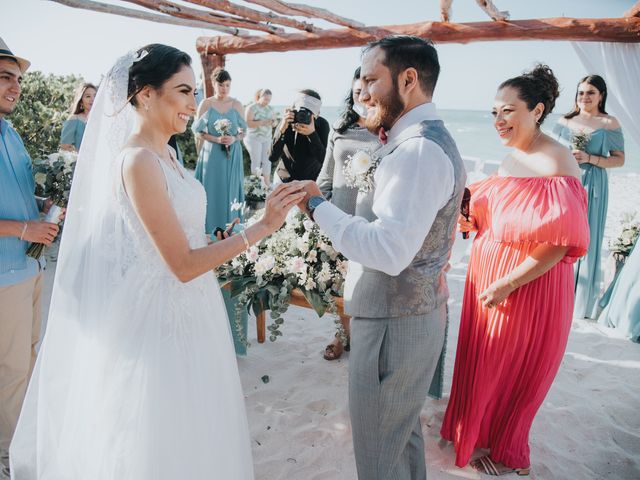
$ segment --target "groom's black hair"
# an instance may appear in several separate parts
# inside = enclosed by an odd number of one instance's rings
[[[173,47],[161,44],[150,44],[139,49],[137,53],[141,58],[132,65],[129,70],[128,91],[128,99],[133,106],[137,106],[137,102],[136,95],[146,86],[150,86],[156,89],[161,88],[163,84],[183,67],[191,65],[191,58],[188,54]]]
[[[378,47],[385,52],[385,59],[382,63],[390,69],[394,86],[397,86],[397,77],[404,70],[408,68],[415,68],[418,73],[418,78],[421,89],[427,95],[431,96],[436,86],[440,71],[440,66],[436,49],[431,41],[414,36],[406,35],[391,35],[370,43],[363,50],[363,54],[374,48]]]

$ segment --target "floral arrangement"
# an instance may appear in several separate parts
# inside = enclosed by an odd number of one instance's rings
[[[35,195],[43,197],[50,198],[54,204],[51,208],[45,220],[55,223],[59,223],[60,208],[63,208],[67,206],[74,171],[77,160],[77,152],[61,151],[33,161],[33,169],[36,186]],[[39,243],[32,243],[27,250],[27,255],[37,259],[40,257],[44,249],[44,245]]]
[[[622,219],[621,231],[618,237],[609,241],[609,249],[613,254],[617,254],[626,257],[630,254],[640,234],[640,222],[634,221],[635,217],[635,214],[625,213]]]
[[[310,220],[301,211],[291,215],[283,227],[272,235],[218,268],[218,275],[222,285],[228,285],[232,297],[237,298],[238,314],[243,308],[252,309],[256,315],[265,310],[270,310],[270,315],[274,322],[268,326],[271,342],[282,334],[279,328],[283,322],[282,315],[288,308],[292,290],[298,288],[320,317],[327,311],[336,312],[335,297],[343,295],[343,284],[348,262],[343,256],[332,247],[329,239],[324,235],[316,224]],[[245,344],[239,314],[236,319],[236,327]],[[264,211],[260,211],[246,223],[249,225],[262,217]]]
[[[373,188],[374,176],[375,172],[380,162],[380,158],[372,155],[371,152],[360,150],[349,156],[348,157],[343,167],[343,171],[346,185],[352,187],[357,188],[360,192],[365,193],[369,192]]]
[[[244,183],[245,199],[247,202],[254,203],[263,202],[266,200],[267,192],[267,186],[265,182],[259,171],[244,178]]]
[[[572,131],[571,138],[571,145],[573,149],[582,151],[586,151],[586,148],[591,138],[591,134],[584,131],[583,129],[579,131]]]

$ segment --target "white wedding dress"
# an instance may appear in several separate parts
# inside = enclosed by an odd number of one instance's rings
[[[210,272],[187,283],[181,283],[169,269],[147,235],[126,194],[121,181],[116,181],[116,212],[121,216],[123,227],[120,240],[123,252],[118,284],[111,285],[110,300],[99,325],[87,318],[85,332],[80,332],[64,383],[47,382],[47,374],[58,375],[65,365],[52,359],[60,356],[58,352],[50,352],[46,336],[29,390],[11,452],[12,479],[20,480],[253,480],[253,469],[245,407],[225,306],[214,273]],[[159,160],[165,175],[169,196],[192,249],[205,246],[208,242],[204,230],[206,203],[204,187],[182,168],[179,173]],[[52,343],[60,332],[52,331]]]

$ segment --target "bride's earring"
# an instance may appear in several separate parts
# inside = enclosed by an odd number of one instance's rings
[[[149,105],[145,103],[144,106],[145,111],[147,111],[148,113],[149,109]]]

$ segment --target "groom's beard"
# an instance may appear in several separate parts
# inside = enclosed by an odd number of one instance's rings
[[[381,128],[387,131],[389,131],[404,109],[404,104],[397,90],[395,84],[388,94],[379,100],[373,109],[374,111],[373,115],[369,114],[366,119],[365,125],[368,130],[376,136]]]

